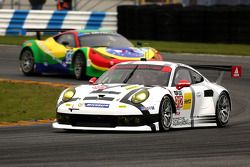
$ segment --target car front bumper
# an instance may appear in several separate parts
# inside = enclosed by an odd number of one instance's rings
[[[75,114],[71,114],[57,113],[57,121],[53,123],[53,128],[64,129],[86,130],[100,130],[121,131],[156,131],[159,129],[158,122],[158,115],[156,114],[150,115],[144,116],[146,115],[119,115],[121,116],[113,115],[89,115]]]

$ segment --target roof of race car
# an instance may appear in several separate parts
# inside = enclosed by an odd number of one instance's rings
[[[114,34],[118,35],[118,33],[112,31],[104,30],[76,30],[74,31],[78,32],[78,36],[88,35],[93,34]]]
[[[179,65],[186,67],[190,68],[190,67],[184,64],[171,62],[165,61],[133,61],[129,62],[124,62],[119,64],[124,64],[128,65],[129,64],[133,64],[133,65],[135,64],[142,65],[140,64],[145,65],[157,65],[164,66],[168,66],[173,68],[174,67],[181,66]]]

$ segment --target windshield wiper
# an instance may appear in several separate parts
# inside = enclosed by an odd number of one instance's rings
[[[131,72],[126,78],[123,82],[123,83],[127,83],[127,81],[131,78],[138,67],[138,64],[133,70],[132,72],[131,70]]]

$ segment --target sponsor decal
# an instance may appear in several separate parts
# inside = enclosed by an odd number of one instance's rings
[[[128,106],[124,105],[120,105],[117,107],[122,108],[126,108]]]
[[[94,89],[103,90],[107,88],[107,86],[103,85],[96,85],[92,87]]]
[[[191,92],[189,93],[185,93],[184,96],[184,101],[183,110],[189,110],[190,109],[192,105],[191,106],[192,102],[192,93]]]
[[[72,105],[73,104],[66,103],[65,106],[67,107],[71,107]]]
[[[140,107],[140,110],[144,111],[147,110],[154,110],[156,108],[153,106],[149,106],[147,107],[144,106]]]
[[[71,64],[72,62],[72,60],[73,50],[67,50],[65,57],[65,60],[64,60],[66,64]]]
[[[143,56],[145,51],[147,50],[144,49],[138,49],[134,48],[136,49],[128,48],[122,48],[118,49],[108,48],[106,50],[108,53],[122,57],[138,58]]]
[[[174,93],[176,96],[180,95],[178,96],[182,96],[182,91],[174,91]]]
[[[175,100],[176,108],[177,110],[182,108],[183,106],[183,96],[178,96],[180,95],[176,96],[175,95]]]
[[[78,106],[78,107],[82,107],[83,105],[83,103],[79,103]]]
[[[173,118],[172,125],[175,126],[176,126],[191,125],[191,121],[184,117],[181,117],[177,118]]]
[[[99,103],[85,103],[85,107],[89,107],[100,108],[109,108],[109,104]]]
[[[126,90],[129,90],[138,88],[140,86],[133,85],[131,86],[126,86]]]
[[[240,66],[232,66],[231,73],[231,77],[234,78],[241,78],[242,74],[242,67]]]

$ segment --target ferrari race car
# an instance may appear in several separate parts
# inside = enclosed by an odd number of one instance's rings
[[[161,61],[137,61],[133,62],[126,62],[115,65],[98,79],[94,78],[91,79],[92,85],[83,85],[69,88],[63,91],[58,100],[56,115],[56,120],[53,124],[54,128],[64,129],[87,130],[105,130],[138,131],[167,131],[171,128],[198,127],[216,126],[223,127],[228,124],[232,105],[229,93],[224,87],[211,82],[196,70],[188,65]]]
[[[20,70],[26,75],[30,75],[53,72],[54,73],[67,73],[74,74],[77,79],[81,79],[86,76],[99,77],[102,73],[115,64],[126,61],[132,61],[139,60],[144,57],[148,60],[162,60],[162,58],[158,52],[154,49],[149,47],[144,47],[136,48],[125,38],[117,33],[96,31],[76,30],[72,30],[64,32],[52,37],[50,37],[45,40],[30,40],[25,42],[21,51],[19,59],[20,61]]]

